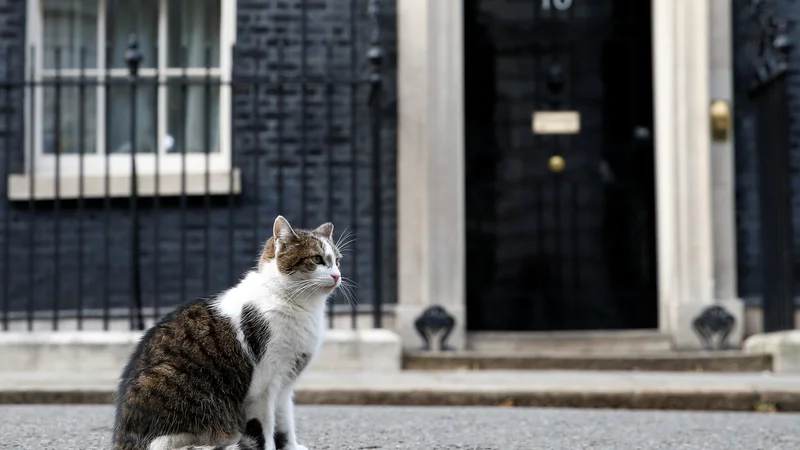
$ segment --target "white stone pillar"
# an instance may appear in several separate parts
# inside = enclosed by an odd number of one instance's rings
[[[723,100],[729,102],[731,114],[730,122],[731,126],[727,140],[723,141],[711,141],[711,161],[714,264],[714,294],[716,302],[733,315],[736,321],[733,331],[728,340],[728,344],[739,345],[743,337],[745,321],[744,306],[738,295],[737,266],[734,150],[733,119],[734,102],[733,81],[733,44],[732,21],[732,1],[711,1],[709,5],[710,36],[709,55],[710,66],[709,85],[711,100]]]
[[[463,74],[463,0],[398,0],[398,158],[398,299],[395,328],[402,338],[405,349],[418,349],[422,343],[414,328],[414,320],[429,305],[442,305],[456,320],[456,326],[447,343],[463,350],[465,339],[465,276]]]
[[[712,219],[709,114],[709,0],[653,0],[655,116],[656,128],[656,178],[658,226],[657,231],[659,258],[659,328],[671,334],[676,348],[698,348],[701,342],[692,330],[692,321],[706,307],[714,303],[714,242],[712,236]]]

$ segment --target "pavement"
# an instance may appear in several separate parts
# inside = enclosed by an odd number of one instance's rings
[[[714,412],[597,410],[549,408],[426,407],[334,406],[298,406],[296,414],[299,441],[311,450],[579,450],[587,449],[600,450],[787,450],[800,448],[800,415]],[[111,449],[110,440],[114,408],[106,405],[0,405],[0,449],[75,450]]]
[[[298,404],[429,406],[545,406],[549,407],[743,411],[774,410],[783,412],[800,411],[800,374],[693,372],[579,371],[466,370],[462,371],[404,371],[396,373],[330,373],[308,372],[300,377],[295,399]],[[118,373],[22,372],[0,371],[0,404],[111,404]]]

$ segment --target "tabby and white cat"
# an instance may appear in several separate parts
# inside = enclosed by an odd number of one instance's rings
[[[113,445],[115,450],[219,449],[236,450],[308,450],[298,443],[295,433],[293,395],[295,382],[320,347],[325,329],[324,315],[326,299],[341,285],[340,250],[332,238],[333,224],[325,223],[312,231],[295,229],[281,215],[274,221],[273,236],[266,242],[257,267],[245,275],[237,285],[215,297],[186,303],[163,318],[143,336],[122,374],[117,394]]]

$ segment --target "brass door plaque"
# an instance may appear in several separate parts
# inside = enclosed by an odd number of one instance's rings
[[[534,111],[532,117],[532,130],[534,134],[576,134],[580,132],[581,125],[580,122],[580,113],[577,111]]]

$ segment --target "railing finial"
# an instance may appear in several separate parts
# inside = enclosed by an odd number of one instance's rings
[[[141,62],[144,58],[139,49],[138,37],[134,32],[129,37],[128,49],[125,54],[125,60],[129,70],[129,75],[134,78],[138,76],[138,72]]]
[[[379,0],[370,0],[368,13],[370,18],[371,32],[370,45],[367,54],[371,67],[369,78],[374,90],[377,85],[381,83],[381,70],[383,61],[384,53],[380,43],[381,38],[380,31],[379,17],[380,11],[380,4]]]

